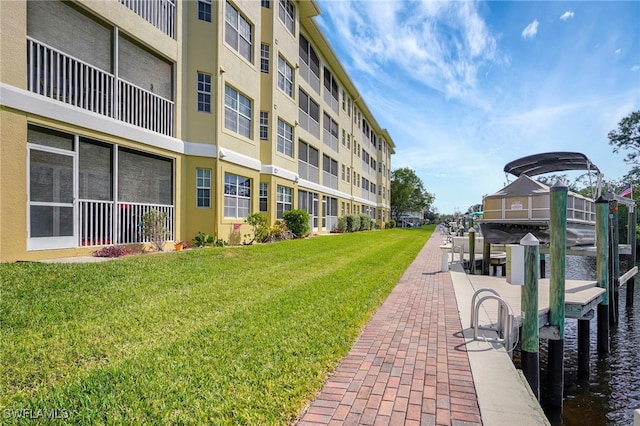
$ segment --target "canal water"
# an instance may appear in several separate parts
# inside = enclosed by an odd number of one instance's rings
[[[540,356],[541,403],[552,425],[557,426],[566,426],[633,425],[633,412],[640,407],[640,280],[636,279],[633,307],[626,308],[626,287],[622,287],[619,296],[619,323],[610,327],[610,351],[608,355],[599,356],[596,349],[597,339],[597,316],[591,320],[590,333],[591,347],[591,373],[589,378],[579,378],[577,370],[577,320],[567,319],[565,326],[565,353],[564,404],[562,416],[545,406],[544,395],[548,393],[547,387],[546,356],[547,352],[546,341],[541,341]],[[595,257],[579,256],[567,256],[567,266],[566,275],[568,279],[595,280]],[[629,269],[622,260],[620,270],[624,273]]]

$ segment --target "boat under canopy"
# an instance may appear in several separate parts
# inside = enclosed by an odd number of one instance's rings
[[[581,153],[556,152],[533,155],[510,162],[505,166],[504,171],[518,177],[517,179],[492,195],[485,196],[483,200],[483,217],[479,222],[483,237],[492,244],[518,244],[527,233],[532,233],[543,244],[549,244],[550,198],[550,187],[529,177],[547,173],[570,170],[583,170],[594,171],[599,175],[599,170]],[[567,202],[567,246],[595,245],[595,201],[569,190]]]

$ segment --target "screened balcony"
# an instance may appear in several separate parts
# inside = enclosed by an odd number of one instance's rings
[[[167,240],[175,240],[174,171],[174,160],[141,151],[34,125],[28,125],[29,184],[28,203],[28,250],[36,250],[126,244],[137,244],[150,242],[144,235],[143,224],[145,215],[154,210],[161,213]]]
[[[28,90],[38,94],[140,127],[169,136],[174,136],[174,126],[175,104],[171,101],[122,79],[38,41],[27,36],[27,64],[28,68],[27,85]]]

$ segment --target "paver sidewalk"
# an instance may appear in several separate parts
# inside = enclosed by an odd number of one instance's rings
[[[451,277],[448,272],[440,272],[440,253],[441,235],[434,233],[384,302],[372,318],[350,352],[343,360],[298,422],[298,426],[338,424],[353,425],[481,425],[482,423]]]

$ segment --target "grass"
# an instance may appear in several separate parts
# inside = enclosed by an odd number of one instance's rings
[[[361,329],[394,286],[434,230],[419,228],[353,233],[253,246],[203,249],[155,255],[140,255],[98,264],[57,264],[25,263],[0,265],[0,368],[0,404],[4,423],[20,423],[20,415],[44,415],[36,410],[60,410],[73,423],[109,424],[156,423],[207,424],[291,424],[352,346]]]

